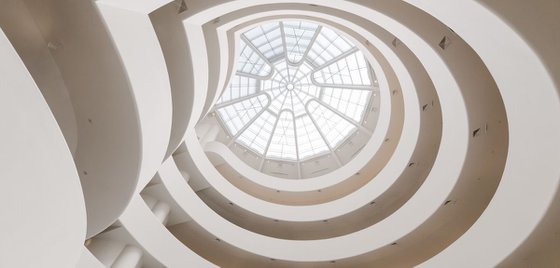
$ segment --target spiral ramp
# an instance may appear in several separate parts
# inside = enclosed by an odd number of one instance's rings
[[[265,0],[209,1],[191,0],[8,0],[0,2],[0,82],[2,195],[3,206],[0,224],[0,267],[462,267],[560,267],[560,138],[560,100],[557,86],[560,81],[560,2],[553,0],[522,1],[456,0],[377,0],[373,1]],[[298,164],[296,169],[262,160],[260,169],[251,164],[253,154],[224,139],[230,138],[217,118],[216,106],[237,72],[240,34],[264,22],[301,19],[342,32],[364,55],[376,77],[367,124],[329,156]],[[277,178],[287,174],[295,169],[297,179]],[[362,146],[352,154],[345,150],[358,144]],[[302,179],[314,167],[318,175]]]

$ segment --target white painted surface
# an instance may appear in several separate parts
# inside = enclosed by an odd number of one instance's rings
[[[195,165],[189,167],[197,168],[210,184],[229,200],[242,207],[252,212],[269,218],[290,221],[310,221],[321,220],[339,216],[354,210],[370,201],[384,192],[395,180],[407,165],[418,134],[419,120],[414,118],[419,109],[419,105],[411,78],[406,76],[406,69],[395,54],[379,40],[373,36],[368,36],[373,44],[376,44],[399,70],[403,93],[406,103],[407,124],[410,129],[405,132],[406,136],[394,155],[395,161],[390,161],[390,166],[385,167],[378,176],[365,187],[345,197],[329,203],[309,206],[288,206],[275,204],[258,199],[238,190],[213,169],[210,163],[203,154],[197,141],[187,135],[185,141]],[[440,84],[437,88],[447,88],[441,94],[445,112],[449,115],[444,121],[444,132],[456,133],[452,135],[448,134],[446,143],[455,147],[446,149],[447,155],[441,159],[455,162],[455,175],[461,168],[461,151],[466,150],[466,135],[467,131],[465,123],[467,119],[452,118],[451,114],[466,118],[461,96],[456,84],[452,80],[451,75],[444,75],[446,71],[443,63],[439,62],[435,64],[440,71],[429,70],[432,77],[437,77]],[[340,172],[335,172],[312,179],[292,181],[287,180],[267,179],[267,175],[258,175],[249,167],[236,163],[236,167],[243,171],[242,174],[246,174],[273,189],[296,191],[303,189],[307,190],[318,189],[325,186],[325,181],[335,181],[341,179]],[[360,161],[367,162],[371,156],[371,151],[368,147],[351,165],[357,165]],[[452,165],[440,164],[446,167],[448,173],[439,178],[448,177],[452,178],[458,176],[450,174]],[[391,95],[387,85],[381,95]],[[449,80],[444,83],[440,81],[445,78]],[[436,52],[430,51],[431,56]],[[416,39],[416,42],[425,43]],[[382,79],[379,83],[385,83]],[[437,199],[438,203],[443,201]],[[445,198],[446,194],[440,198]]]
[[[111,266],[111,268],[133,268],[140,267],[141,265],[141,261],[143,253],[143,251],[135,246],[130,245],[126,245],[122,250],[115,261]]]
[[[336,254],[336,258],[348,256],[344,254],[359,254],[394,241],[412,231],[431,216],[439,207],[452,190],[462,171],[467,152],[469,130],[468,125],[471,120],[477,120],[481,115],[474,110],[471,114],[467,113],[458,82],[454,78],[454,74],[449,69],[444,59],[431,44],[427,44],[423,38],[395,20],[381,13],[346,3],[342,8],[371,19],[394,32],[400,39],[405,41],[420,58],[426,67],[428,72],[439,90],[444,118],[444,132],[442,144],[439,154],[432,172],[421,189],[398,211],[375,226],[347,236],[313,242],[317,248],[321,248],[324,252],[320,253],[308,248],[300,248],[299,251],[290,253],[267,250],[265,256],[290,256],[289,259],[307,260],[315,258],[320,259],[326,257],[320,255],[326,252]],[[216,183],[212,186],[219,188],[222,193],[227,192],[228,197],[243,198],[241,193],[234,193],[234,189],[223,190],[223,186]],[[247,250],[244,239],[238,240],[233,239],[235,244]],[[265,208],[270,210],[276,206],[263,205],[257,210],[265,212]],[[332,241],[337,241],[339,245],[346,245],[343,249],[333,246]],[[187,147],[196,144],[187,137]],[[220,230],[212,230],[223,235],[230,235]],[[296,252],[306,252],[307,256],[303,257]],[[310,240],[296,244],[311,243]],[[248,206],[251,206],[250,202],[242,202]],[[204,176],[211,180],[214,176]],[[376,240],[367,240],[373,236]],[[260,253],[266,250],[256,249]],[[203,167],[197,167],[206,170],[207,166]],[[431,35],[438,34],[432,31]],[[259,206],[254,204],[253,209]],[[281,213],[273,213],[277,216]],[[361,246],[369,243],[369,246]],[[193,216],[195,220],[200,220]]]
[[[560,156],[560,122],[554,119],[560,112],[560,102],[557,88],[548,72],[534,50],[509,25],[479,3],[472,1],[455,1],[451,3],[444,1],[407,1],[432,14],[452,28],[466,40],[481,57],[499,86],[506,108],[510,133],[509,150],[506,166],[500,185],[489,206],[472,228],[451,246],[422,265],[426,267],[442,267],[452,263],[457,267],[487,267],[496,265],[505,258],[531,234],[544,215],[558,189],[560,174],[558,163]],[[542,17],[537,18],[557,21],[557,17]],[[532,3],[526,3],[529,9]]]
[[[108,29],[111,34],[128,76],[131,88],[134,96],[141,128],[142,147],[141,164],[137,192],[141,190],[152,178],[165,156],[167,149],[171,132],[172,116],[171,90],[164,57],[160,46],[147,12],[137,13],[103,1],[98,1],[97,5]],[[128,6],[140,6],[135,1],[124,1],[118,3],[128,2]]]
[[[476,2],[463,0],[453,2],[409,0],[445,23],[464,38],[478,53],[498,83],[507,109],[510,134],[510,148],[507,165],[500,186],[489,206],[472,228],[452,245],[424,265],[428,267],[472,266],[481,267],[494,266],[519,246],[533,231],[545,215],[558,189],[560,149],[560,124],[549,117],[560,113],[560,104],[552,70],[547,70],[533,47],[507,24]],[[0,196],[4,204],[13,204],[15,200],[30,199],[9,207],[2,218],[19,220],[0,223],[0,230],[10,231],[0,236],[8,239],[0,241],[0,266],[15,267],[26,261],[35,266],[72,267],[80,255],[85,231],[85,218],[78,179],[72,160],[54,120],[27,72],[4,38],[0,50],[3,54],[0,75],[11,74],[1,81],[2,122],[14,122],[0,134],[8,149],[2,153],[0,162],[7,167],[8,190]],[[290,241],[261,236],[233,225],[209,210],[190,188],[171,160],[160,169],[170,193],[195,220],[210,232],[235,246],[263,256],[303,261],[342,258],[379,248],[411,232],[428,218],[449,194],[462,170],[468,143],[465,136],[470,132],[468,120],[479,119],[478,115],[468,114],[457,84],[443,59],[417,34],[393,19],[353,3],[372,4],[367,1],[332,1],[327,4],[342,8],[383,25],[411,47],[425,65],[439,90],[444,116],[444,137],[434,169],[418,193],[398,211],[378,224],[350,235],[330,239],[311,241]],[[179,259],[189,250],[172,238],[146,206],[135,198],[120,220],[130,220],[126,227],[150,254],[164,261],[181,263]],[[154,136],[143,137],[151,145],[144,153],[141,177],[148,181],[158,168],[168,144],[164,134],[170,127],[170,123],[157,122],[147,114],[149,105],[157,102],[155,97],[139,106],[140,120],[147,120],[141,131],[154,131]],[[269,217],[320,219],[325,216],[292,214],[291,207],[280,207],[251,199],[215,178],[216,174],[205,171],[209,163],[197,161],[198,167],[214,186],[252,210]],[[184,24],[190,26],[211,20],[231,10],[263,2],[241,0],[198,14]],[[202,63],[200,70],[195,71],[196,89],[193,113],[201,115],[206,97],[208,80],[213,78]],[[205,157],[191,128],[187,141],[194,156]],[[146,1],[133,8],[134,12],[146,13],[166,1]],[[190,42],[192,52],[204,53],[207,44]],[[135,83],[141,83],[145,70],[136,70],[130,78]],[[133,1],[118,1],[107,5],[129,8]],[[191,28],[191,37],[205,37],[200,28]],[[127,66],[138,65],[138,54],[131,55]],[[398,174],[402,166],[388,167],[383,171]],[[324,5],[324,1],[311,0],[302,2]],[[133,53],[135,48],[129,44],[125,53]],[[33,223],[41,223],[37,229],[27,228]],[[366,190],[383,192],[383,186]],[[406,155],[399,151],[396,155],[405,161]],[[16,88],[2,85],[15,81]],[[199,119],[191,115],[191,126]],[[163,66],[158,54],[158,71]],[[159,239],[166,239],[164,244],[153,243]],[[201,1],[194,4],[195,10],[202,5]],[[142,27],[149,29],[149,22],[145,21]],[[158,44],[154,37],[150,36],[151,43]],[[199,53],[199,60],[208,55]],[[119,30],[125,36],[125,26]],[[284,4],[289,1],[270,1]],[[59,172],[66,172],[66,176],[59,176]],[[322,210],[328,206],[316,206]]]
[[[169,215],[170,211],[170,207],[167,203],[160,201],[158,201],[151,209],[153,213],[160,222],[164,227],[167,222]]]
[[[104,268],[105,266],[85,247],[83,247],[82,255],[81,256],[76,266],[76,268]]]
[[[3,205],[0,226],[0,267],[74,267],[80,257],[86,230],[85,206],[79,178],[70,152],[62,134],[42,95],[14,49],[2,31],[0,31],[0,120],[2,127],[0,133],[0,165],[2,186],[0,192],[0,201]]]
[[[150,254],[153,258],[166,267],[215,267],[214,265],[197,255],[173,236],[154,214],[139,195],[136,195],[125,212],[119,219],[123,226],[132,237],[136,241],[142,246],[144,250]]]
[[[73,154],[76,152],[78,140],[78,134],[76,118],[68,90],[51,53],[58,53],[63,49],[63,45],[57,40],[45,40],[37,24],[29,22],[34,20],[34,14],[31,13],[24,1],[4,1],[0,10],[0,26],[3,28],[4,32],[12,44],[39,88],[64,135],[67,144]]]

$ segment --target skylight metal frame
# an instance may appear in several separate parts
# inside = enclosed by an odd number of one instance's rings
[[[256,51],[249,45],[249,41],[243,38],[240,38],[241,47],[241,51],[239,57],[237,61],[237,69],[236,74],[249,77],[256,79],[268,79],[273,73],[272,67],[270,62],[259,52],[261,51]],[[267,66],[269,70],[264,73],[262,72],[267,69]],[[252,57],[256,55],[256,59]],[[251,68],[247,71],[247,67]],[[263,63],[259,63],[260,60]],[[245,62],[242,60],[245,59]]]
[[[293,21],[277,21],[258,26],[240,35],[241,41],[245,43],[245,49],[253,49],[252,54],[245,50],[246,55],[258,55],[259,62],[244,62],[243,70],[251,70],[251,73],[237,72],[238,76],[259,80],[251,94],[247,94],[236,99],[220,102],[215,107],[220,123],[227,131],[229,127],[220,114],[220,109],[265,94],[269,101],[248,123],[231,136],[228,146],[236,142],[262,157],[259,169],[262,170],[266,159],[298,163],[298,174],[301,173],[300,162],[316,157],[331,154],[340,167],[341,162],[335,150],[357,131],[372,135],[371,131],[362,124],[369,111],[376,86],[373,82],[375,77],[371,67],[359,49],[345,37],[333,30],[319,25],[313,25],[309,22]],[[331,114],[353,129],[347,133],[325,133],[327,129],[315,120],[319,115],[314,115],[309,106],[314,101],[321,111]],[[257,141],[255,128],[251,128],[251,136],[242,136],[256,120],[260,124],[266,124],[266,146],[262,137]],[[270,67],[270,72],[265,76],[259,76],[255,68],[246,65],[253,63],[261,67],[265,64]],[[293,32],[290,38],[305,37],[305,42],[300,45],[297,39],[288,45],[286,29]],[[275,140],[283,143],[274,151],[270,151]],[[311,146],[306,148],[313,151],[302,153],[300,146]],[[297,49],[296,54],[290,56],[288,48]],[[315,79],[315,75],[322,75],[322,84]],[[336,142],[329,141],[329,137],[336,135]],[[301,54],[301,58],[296,63],[288,58],[297,59]],[[361,103],[365,91],[368,99]],[[277,132],[290,137],[279,137]],[[323,142],[313,142],[312,139],[319,139]],[[297,125],[305,122],[305,128]],[[225,91],[236,89],[230,86]],[[286,112],[292,119],[286,119]],[[295,89],[288,89],[288,84]],[[336,95],[334,90],[341,90]],[[340,80],[340,84],[332,83]],[[333,75],[341,76],[334,79]]]

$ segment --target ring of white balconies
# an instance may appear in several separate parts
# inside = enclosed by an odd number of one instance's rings
[[[266,2],[249,0],[208,2],[168,1],[100,1],[59,4],[52,0],[36,6],[7,3],[9,12],[0,10],[0,24],[7,37],[0,48],[9,61],[1,64],[5,72],[18,72],[0,92],[2,101],[18,97],[26,106],[1,105],[8,125],[10,155],[37,150],[31,157],[2,159],[15,179],[34,170],[16,169],[31,164],[43,170],[41,188],[27,191],[33,196],[2,195],[21,202],[27,211],[49,211],[53,217],[26,229],[29,243],[13,243],[13,255],[36,253],[45,248],[40,238],[55,235],[68,223],[64,238],[35,260],[0,256],[1,266],[71,265],[78,257],[87,237],[80,265],[104,266],[135,265],[178,267],[186,266],[207,267],[237,265],[244,267],[343,266],[359,267],[382,265],[440,267],[475,264],[480,267],[554,261],[555,238],[547,235],[557,227],[557,198],[560,124],[545,116],[560,114],[557,86],[557,52],[548,45],[555,42],[537,28],[558,21],[547,12],[555,8],[543,2],[532,6],[544,15],[526,14],[540,20],[526,20],[514,15],[527,5],[466,1],[333,1],[303,0],[298,3],[272,0]],[[374,98],[360,102],[364,115],[322,105],[330,78],[335,80],[345,63],[349,71],[367,71]],[[322,61],[335,63],[331,69],[306,59],[323,30],[332,27],[356,47]],[[321,127],[317,106],[348,123],[333,139]],[[256,136],[242,136],[265,112],[272,114],[266,137],[256,143]],[[269,108],[250,112],[253,117],[223,112],[228,108],[255,99]],[[307,116],[306,125],[317,129],[306,134],[323,142],[307,148],[298,138],[298,119]],[[323,88],[314,100],[300,101],[302,91],[314,91],[313,87]],[[40,89],[61,130],[61,134],[40,97]],[[364,142],[344,152],[344,147],[359,137]],[[7,180],[18,190],[29,180]],[[19,217],[18,206],[7,207],[5,213]],[[5,22],[15,14],[21,23]],[[46,150],[57,152],[56,157],[47,157]],[[363,90],[362,85],[351,85],[351,90]],[[492,245],[492,255],[481,245]],[[76,182],[79,175],[84,198]],[[300,37],[305,43],[288,41]],[[355,57],[355,66],[345,56]],[[9,85],[21,85],[16,92]]]

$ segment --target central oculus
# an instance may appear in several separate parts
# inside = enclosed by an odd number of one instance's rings
[[[262,157],[257,169],[261,170],[265,159],[298,162],[327,154],[337,156],[336,151],[338,147],[362,126],[363,122],[372,94],[373,87],[371,83],[373,74],[362,52],[349,40],[332,29],[308,21],[276,21],[257,26],[241,35],[237,71],[230,81],[229,87],[222,95],[215,107],[219,119],[233,141]]]

